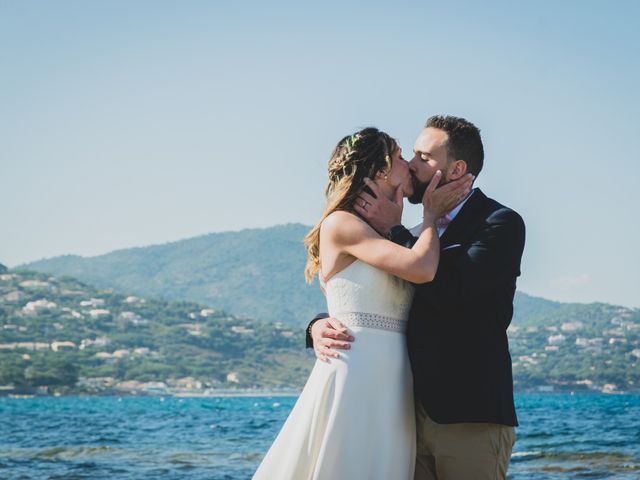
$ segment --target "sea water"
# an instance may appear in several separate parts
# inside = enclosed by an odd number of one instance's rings
[[[295,403],[296,397],[261,396],[256,397],[181,398],[169,397],[65,397],[0,398],[0,479],[187,479],[230,480],[249,479]],[[587,478],[640,479],[640,395],[568,394],[520,394],[516,398],[520,424],[509,473],[509,479],[580,479]]]

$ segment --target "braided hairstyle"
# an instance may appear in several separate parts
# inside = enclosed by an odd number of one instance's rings
[[[304,243],[308,256],[304,273],[307,281],[311,282],[320,269],[319,254],[320,228],[323,220],[333,212],[342,210],[352,212],[355,201],[366,186],[363,179],[368,178],[373,180],[378,172],[391,168],[391,156],[399,147],[396,141],[387,134],[373,127],[368,127],[353,134],[342,138],[335,148],[328,163],[328,172],[329,182],[326,187],[325,194],[327,201],[324,211],[319,221],[305,237]]]

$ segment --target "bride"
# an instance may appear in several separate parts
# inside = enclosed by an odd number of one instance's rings
[[[320,221],[304,239],[308,254],[305,276],[309,282],[318,274],[327,302],[329,314],[346,325],[357,338],[350,350],[328,361],[317,360],[305,386],[282,429],[254,475],[254,480],[390,480],[412,480],[415,458],[415,431],[412,380],[404,333],[413,294],[412,283],[424,283],[433,280],[439,262],[439,241],[434,221],[459,203],[470,191],[471,175],[435,190],[441,175],[435,174],[423,197],[424,217],[420,237],[411,249],[397,245],[382,237],[353,210],[357,196],[367,189],[365,179],[374,181],[382,193],[402,205],[402,197],[414,193],[408,163],[401,157],[401,149],[393,138],[375,128],[366,128],[339,141],[329,161],[329,183],[326,189],[327,204]]]

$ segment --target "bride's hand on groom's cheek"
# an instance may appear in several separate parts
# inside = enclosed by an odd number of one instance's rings
[[[377,232],[386,237],[392,227],[401,223],[403,207],[403,190],[401,185],[397,187],[393,201],[386,197],[377,184],[366,177],[364,181],[374,195],[372,195],[366,192],[362,192],[355,201],[354,210],[366,220]]]
[[[319,360],[328,362],[330,358],[340,358],[340,353],[336,349],[346,350],[351,348],[350,342],[355,339],[348,333],[348,329],[338,320],[334,318],[326,318],[316,321],[311,328],[311,335],[313,342],[315,355]]]
[[[425,192],[423,199],[423,205],[426,213],[432,214],[436,219],[444,215],[452,210],[469,195],[475,177],[471,174],[467,174],[462,177],[438,187],[439,179],[435,175]]]

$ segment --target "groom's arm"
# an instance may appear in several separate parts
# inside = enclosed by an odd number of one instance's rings
[[[418,238],[411,233],[407,228],[400,224],[395,226],[391,227],[390,232],[388,236],[389,240],[397,244],[411,249],[416,242]]]
[[[307,327],[306,332],[306,348],[313,348],[314,346],[312,335],[312,328],[318,320],[324,319],[329,317],[328,313],[323,312],[317,314],[311,321]]]
[[[309,324],[306,331],[306,348],[313,348],[317,358],[323,361],[327,361],[331,358],[340,358],[340,353],[336,350],[346,350],[350,349],[350,342],[354,342],[354,337],[350,335],[346,326],[341,323],[338,319],[332,318],[326,313],[319,313]]]

